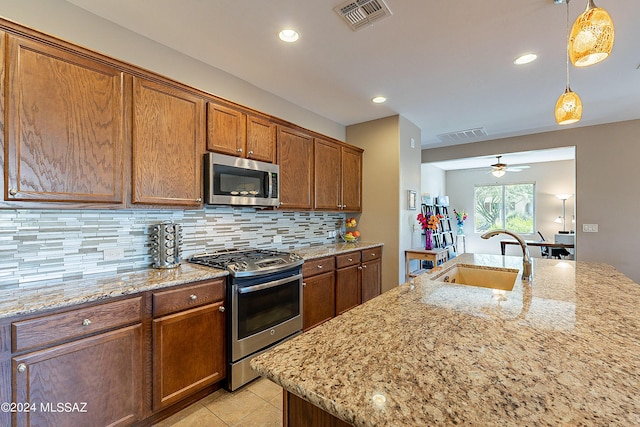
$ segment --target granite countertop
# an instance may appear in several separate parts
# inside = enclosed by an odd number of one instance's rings
[[[338,243],[326,245],[305,247],[303,248],[299,248],[292,250],[306,260],[336,255],[343,253],[384,246],[382,243],[366,242],[356,242],[352,243]]]
[[[533,280],[529,286],[518,278],[512,291],[502,291],[434,281],[437,272],[424,274],[349,311],[253,359],[252,367],[286,389],[345,421],[357,426],[494,425],[512,426],[533,425],[640,425],[640,286],[609,265],[537,258],[533,260]],[[518,257],[472,254],[463,254],[442,265],[440,272],[456,263],[522,269],[522,259]]]
[[[33,313],[40,311],[96,301],[108,298],[138,293],[150,290],[227,276],[227,271],[186,263],[184,263],[175,268],[169,269],[144,269],[122,274],[101,274],[78,279],[58,281],[41,281],[13,286],[0,288],[3,297],[0,301],[0,318]]]
[[[184,262],[174,269],[143,269],[125,273],[94,275],[76,279],[66,279],[46,280],[0,287],[0,318],[29,314],[45,310],[65,307],[120,296],[133,294],[145,291],[228,276],[227,271]],[[310,259],[379,246],[381,243],[358,243],[341,243],[300,248],[293,251],[305,259]]]

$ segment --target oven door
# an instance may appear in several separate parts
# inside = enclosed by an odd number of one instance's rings
[[[294,272],[291,271],[260,278],[244,279],[240,282],[232,285],[231,295],[233,312],[231,322],[231,362],[236,361],[300,331],[302,327],[301,309],[302,305],[302,276],[298,267]]]

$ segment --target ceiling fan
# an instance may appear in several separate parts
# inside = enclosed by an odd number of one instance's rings
[[[493,175],[498,178],[504,176],[508,172],[519,172],[524,169],[529,168],[529,166],[523,165],[518,166],[510,167],[506,164],[501,162],[500,160],[502,156],[497,156],[497,163],[492,165],[491,164],[492,170],[489,172]]]

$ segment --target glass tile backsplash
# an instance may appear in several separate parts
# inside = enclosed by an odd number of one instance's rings
[[[42,280],[62,281],[91,274],[122,272],[151,267],[150,240],[151,226],[164,221],[173,221],[182,225],[183,243],[182,247],[183,259],[197,253],[227,248],[252,247],[292,250],[298,247],[333,243],[336,237],[329,237],[341,224],[345,214],[313,212],[285,212],[244,208],[221,207],[207,208],[200,210],[0,210],[0,286],[15,285]],[[124,259],[104,261],[104,249],[124,249]],[[274,243],[274,236],[280,236],[282,242]]]

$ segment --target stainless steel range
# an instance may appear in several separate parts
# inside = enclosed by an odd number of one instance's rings
[[[301,271],[304,260],[296,254],[268,250],[248,249],[226,250],[209,254],[196,255],[190,258],[189,262],[226,270],[230,272],[227,289],[227,302],[229,313],[227,328],[227,352],[228,358],[227,385],[230,390],[235,390],[258,376],[249,367],[249,360],[273,346],[300,333],[302,329],[302,275]]]

